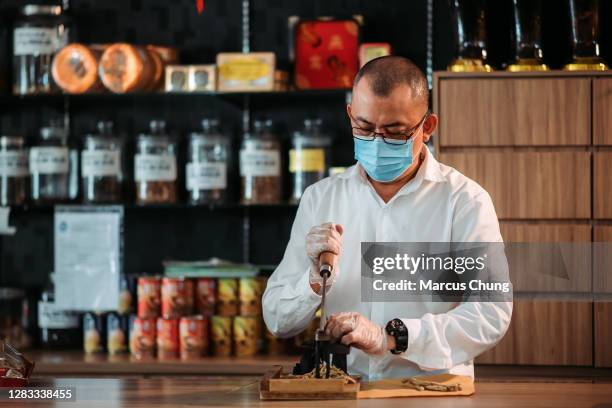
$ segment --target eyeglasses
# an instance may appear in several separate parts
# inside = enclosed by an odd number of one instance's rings
[[[369,141],[374,141],[377,136],[382,138],[385,143],[393,145],[401,145],[405,144],[413,137],[415,132],[419,129],[431,112],[428,110],[417,124],[409,130],[395,133],[381,133],[355,126],[352,127],[353,137],[360,140]],[[351,117],[350,117],[353,122],[355,120]]]

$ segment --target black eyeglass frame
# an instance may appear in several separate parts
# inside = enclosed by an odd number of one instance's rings
[[[356,139],[366,141],[374,141],[377,136],[382,138],[383,142],[393,145],[402,145],[407,143],[411,139],[431,113],[428,109],[418,123],[406,132],[390,133],[384,133],[376,132],[356,126],[352,126],[353,136]],[[371,133],[368,135],[355,135],[354,130],[359,130],[366,133]],[[349,115],[351,121],[355,122],[355,120]]]

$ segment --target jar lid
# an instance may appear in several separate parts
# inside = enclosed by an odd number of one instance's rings
[[[21,7],[21,14],[26,16],[43,15],[53,16],[57,16],[61,15],[62,11],[62,7],[58,5],[45,5],[33,4],[29,4]]]
[[[25,138],[21,136],[0,136],[0,147],[3,148],[10,147],[8,146],[15,147],[20,147],[24,146],[25,142]]]

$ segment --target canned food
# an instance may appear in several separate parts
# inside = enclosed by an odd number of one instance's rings
[[[179,353],[179,338],[178,334],[179,324],[179,319],[166,319],[161,317],[157,319],[157,353],[159,359],[174,359],[178,357]]]
[[[128,327],[128,318],[115,312],[112,312],[107,315],[106,319],[107,325],[107,349],[109,354],[113,355],[125,352],[127,351]]]
[[[208,345],[208,318],[201,316],[181,317],[179,327],[180,349],[180,357],[184,360],[196,359],[200,358],[207,353]]]
[[[238,314],[238,283],[237,279],[223,278],[218,280],[217,303],[217,315],[224,316],[234,316]]]
[[[132,356],[138,359],[153,358],[155,354],[156,334],[156,319],[152,318],[142,318],[132,315],[130,321],[130,349]]]
[[[104,338],[104,332],[103,315],[91,312],[86,312],[83,317],[83,329],[84,349],[85,353],[94,353],[103,351]]]
[[[216,280],[213,278],[199,278],[196,282],[196,297],[195,297],[197,313],[206,316],[211,316],[215,314],[216,292]]]
[[[257,347],[258,337],[257,332],[258,324],[257,322],[258,318],[254,316],[238,316],[234,318],[233,324],[234,344],[235,354],[238,356],[254,356],[257,352]]]
[[[239,281],[240,316],[255,316],[261,314],[261,309],[262,285],[260,280],[256,278],[241,278]]]
[[[211,321],[211,337],[213,349],[213,354],[216,356],[227,356],[231,355],[232,347],[232,318],[224,316],[212,316]]]
[[[157,318],[160,314],[161,295],[160,292],[160,281],[159,277],[140,277],[138,280],[138,288],[137,292],[138,302],[138,317],[143,318]]]
[[[179,318],[183,316],[190,315],[193,311],[193,284],[191,280],[183,278],[175,278],[165,277],[162,281],[161,293],[162,303],[162,317],[167,318]]]

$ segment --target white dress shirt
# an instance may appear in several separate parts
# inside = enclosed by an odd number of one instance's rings
[[[266,325],[273,334],[280,337],[294,336],[304,330],[313,318],[322,300],[309,286],[310,261],[306,254],[305,238],[311,227],[328,222],[339,223],[344,227],[341,256],[339,261],[337,279],[326,296],[326,314],[355,311],[383,327],[394,318],[401,318],[408,329],[408,349],[400,354],[369,355],[353,347],[348,357],[348,372],[361,375],[368,379],[402,377],[422,374],[426,370],[428,374],[449,372],[473,377],[473,359],[496,344],[507,331],[512,311],[512,302],[466,302],[461,304],[440,302],[363,302],[361,298],[361,242],[502,242],[498,221],[490,196],[482,187],[456,170],[437,161],[428,151],[425,160],[416,175],[387,204],[376,193],[359,164],[349,167],[345,172],[322,180],[307,188],[302,197],[283,259],[268,281],[263,298],[263,314]]]

